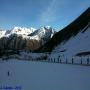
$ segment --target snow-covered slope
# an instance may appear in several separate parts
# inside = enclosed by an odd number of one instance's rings
[[[84,11],[81,15],[78,16],[80,17],[78,17],[71,23],[61,30],[55,34],[54,35],[50,40],[51,41],[49,41],[44,45],[40,48],[40,52],[50,52],[58,45],[59,45],[63,42],[69,40],[73,37],[75,36],[87,26],[90,21],[90,6],[88,9]]]
[[[14,33],[23,35],[27,35],[34,32],[36,29],[32,28],[24,28],[18,27],[14,27],[12,31],[11,30],[12,35]]]
[[[44,38],[45,39],[52,38],[52,37],[55,33],[55,31],[52,27],[48,26],[44,27],[42,27],[29,35],[29,37],[30,35],[32,39],[35,38]]]
[[[70,57],[77,55],[79,53],[88,52],[89,54],[90,50],[90,22],[84,29],[75,36],[71,37],[68,41],[64,42],[63,42],[54,49],[52,53],[58,53],[54,55],[56,56],[57,55],[63,55],[67,57],[72,56]]]
[[[18,90],[90,90],[90,67],[84,66],[71,65],[57,64],[53,64],[41,62],[37,62],[23,61],[14,60],[10,60],[6,62],[4,62],[0,61],[0,88],[9,87],[15,88],[16,86],[20,88],[21,89],[17,89]],[[9,77],[8,75],[8,70],[10,73]],[[17,90],[15,89],[13,89],[13,90]],[[3,90],[5,89],[0,89]]]
[[[10,36],[12,34],[23,35],[21,36],[25,35],[24,36],[34,32],[36,29],[35,28],[31,28],[19,27],[15,27],[11,30],[7,30],[5,34],[5,36]]]

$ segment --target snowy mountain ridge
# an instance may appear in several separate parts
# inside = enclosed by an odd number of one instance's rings
[[[51,37],[55,34],[55,30],[48,26],[49,27],[42,27],[39,29],[28,35],[29,37],[30,35],[32,39],[34,37],[41,38],[53,38]]]
[[[33,32],[37,29],[31,27],[31,28],[22,27],[24,28],[20,27],[14,27],[11,31],[12,35],[13,33],[18,34],[25,35],[23,34],[28,35],[28,34]]]
[[[3,37],[8,37],[13,34],[15,34],[23,36],[25,38],[26,37],[27,39],[28,35],[30,37],[31,36],[31,39],[36,39],[37,40],[38,39],[38,35],[40,35],[42,38],[45,34],[50,35],[52,35],[49,37],[52,37],[54,35],[55,31],[54,29],[51,28],[53,27],[47,26],[43,27],[39,28],[41,29],[37,29],[30,27],[32,28],[20,27],[14,27],[13,29],[9,30],[0,30],[0,38]],[[31,33],[32,35],[30,35]],[[39,37],[39,39],[40,39],[40,38]]]
[[[6,48],[10,50],[14,49],[17,50],[34,50],[42,46],[43,45],[52,38],[52,37],[56,32],[52,27],[48,26],[44,27],[42,27],[38,29],[32,28],[18,27],[14,27],[13,29],[9,30],[3,30],[5,31],[1,30],[0,33],[0,49],[2,50],[6,50]]]

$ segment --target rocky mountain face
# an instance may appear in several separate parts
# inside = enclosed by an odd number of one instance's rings
[[[90,26],[90,6],[85,12],[81,14],[78,18],[69,25],[55,34],[50,41],[49,41],[45,44],[43,45],[45,46],[43,46],[36,51],[43,52],[50,52],[55,48],[58,46],[60,47],[56,50],[55,50],[56,52],[59,48],[60,50],[58,50],[63,52],[67,50],[62,48],[61,50],[60,48],[67,45],[64,44],[67,43],[73,38],[77,38],[78,37],[78,34],[79,34],[81,35],[79,37],[85,38],[83,37],[86,35],[87,35],[87,36],[88,40],[89,40],[90,40],[90,37],[89,36],[90,34],[88,34],[88,35],[83,32],[85,32],[88,31],[86,32],[90,33],[90,29],[88,29]],[[68,45],[74,47],[79,44],[81,44],[79,42],[74,44],[70,45],[70,44]],[[82,44],[88,44],[83,42],[85,41],[85,40],[83,38],[82,43]],[[84,46],[86,47],[86,45],[84,45],[82,48],[83,50]],[[84,35],[80,34],[80,33],[82,32]],[[90,47],[89,43],[87,46]],[[72,40],[73,42],[74,43],[74,39]],[[90,41],[87,41],[87,43],[88,42]]]
[[[11,30],[5,30],[7,31],[3,30],[0,30],[0,50],[28,50],[32,51],[35,50],[43,45],[52,38],[52,37],[55,33],[54,29],[53,28],[48,26],[49,27],[42,27],[39,29],[30,28],[26,28],[16,27]]]

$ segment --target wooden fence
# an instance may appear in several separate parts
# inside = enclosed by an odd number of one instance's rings
[[[19,60],[33,61],[45,62],[52,63],[65,64],[70,64],[79,65],[83,65],[90,66],[90,57],[86,56],[88,57],[74,57],[68,58],[64,56],[63,55],[63,59],[61,56],[56,57],[52,57],[48,58],[47,54],[46,56],[39,57],[34,59],[34,58],[29,57],[25,59],[17,57],[18,58],[14,57]],[[1,59],[4,60],[8,61],[8,59],[12,58],[10,57],[11,58],[7,57],[9,58],[5,58]]]
[[[40,59],[36,60],[38,59],[28,59],[31,61],[38,61],[43,62],[54,63],[63,64],[67,64],[80,65],[90,66],[90,57],[82,58],[83,57],[78,57],[78,59],[74,57],[70,58],[71,59],[67,58],[63,58],[65,59],[60,58],[60,56],[56,58]]]

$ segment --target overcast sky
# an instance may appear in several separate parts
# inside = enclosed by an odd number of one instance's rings
[[[0,0],[0,28],[9,29],[10,29],[16,26],[27,27],[33,27],[38,28],[42,26],[48,25],[53,27],[57,29],[60,29],[64,27],[74,20],[77,17],[90,6],[90,0]]]

